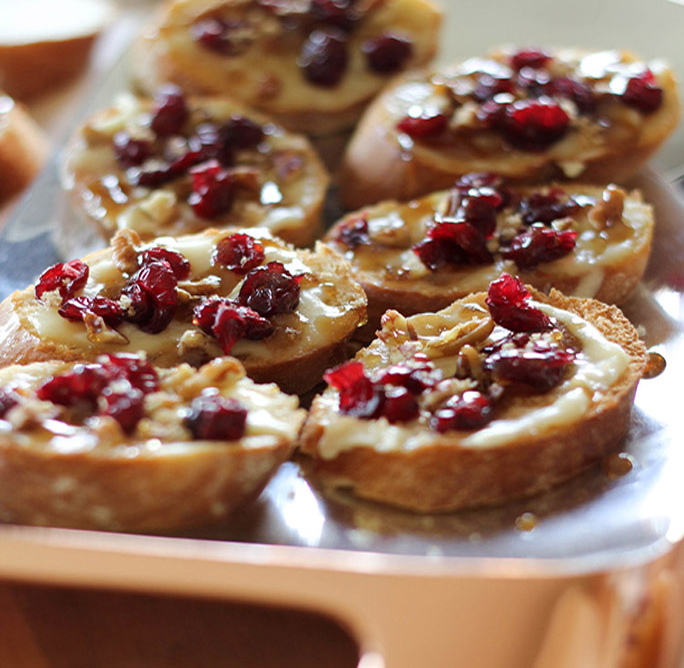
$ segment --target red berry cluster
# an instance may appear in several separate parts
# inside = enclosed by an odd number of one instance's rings
[[[162,247],[154,247],[142,252],[138,258],[138,270],[131,275],[116,300],[99,295],[94,296],[76,295],[85,286],[90,271],[86,264],[78,260],[64,264],[58,263],[41,274],[35,289],[36,298],[41,299],[45,293],[57,290],[62,298],[59,314],[67,320],[84,321],[90,318],[100,317],[108,327],[115,327],[124,322],[134,323],[144,331],[152,333],[163,331],[174,317],[178,305],[177,282],[188,277],[190,272],[190,262],[181,254]]]
[[[500,245],[499,251],[503,257],[514,261],[521,271],[534,270],[537,265],[564,257],[574,249],[577,234],[573,230],[557,231],[547,226],[556,220],[574,215],[581,208],[574,200],[568,197],[557,187],[547,192],[534,192],[528,196],[516,198],[504,187],[500,178],[490,174],[467,174],[456,183],[449,194],[447,212],[436,214],[434,224],[429,228],[426,238],[412,247],[425,266],[435,272],[448,265],[472,265],[493,263],[494,258],[487,246],[487,240],[492,238],[497,230],[497,214],[509,205],[520,214],[523,225],[518,234],[504,245]]]
[[[244,435],[246,430],[247,410],[237,399],[225,397],[217,393],[204,393],[194,399],[191,405],[189,415],[185,418],[184,423],[196,440],[240,440]]]
[[[70,371],[54,376],[39,387],[36,394],[39,399],[75,409],[86,418],[94,415],[109,416],[116,420],[124,432],[132,433],[144,415],[144,396],[159,389],[158,376],[153,367],[144,359],[136,355],[103,355],[97,362],[89,364],[77,364]]]
[[[487,264],[492,262],[493,258],[486,245],[487,239],[491,238],[496,229],[496,215],[510,199],[499,178],[489,174],[470,174],[458,181],[451,191],[446,212],[435,216],[435,224],[428,230],[427,238],[415,245],[413,250],[428,268],[435,271],[447,264],[465,265]]]
[[[370,244],[369,230],[367,217],[363,214],[353,216],[338,227],[336,234],[336,239],[351,249],[355,249],[362,245],[366,245]]]
[[[264,266],[260,266],[265,256],[263,246],[247,234],[235,233],[220,240],[213,256],[213,262],[246,277],[235,300],[215,297],[203,299],[193,310],[193,323],[203,331],[217,339],[224,353],[230,354],[235,343],[241,339],[260,340],[269,336],[274,332],[274,326],[268,318],[279,313],[293,312],[299,303],[301,275],[292,276],[280,262],[270,262]]]
[[[157,93],[150,123],[156,138],[154,142],[134,138],[126,131],[118,132],[113,138],[115,158],[124,169],[138,168],[130,172],[129,177],[134,185],[150,188],[157,188],[173,180],[190,174],[192,178],[192,192],[189,202],[198,217],[210,219],[228,212],[232,208],[237,181],[229,169],[234,166],[236,151],[254,148],[263,141],[265,134],[262,126],[241,115],[235,115],[220,125],[209,121],[200,123],[187,138],[187,151],[167,159],[167,140],[183,133],[191,115],[181,89],[168,85],[161,88]],[[152,156],[158,157],[163,165],[144,169],[144,163]]]
[[[526,392],[546,392],[561,383],[576,356],[576,351],[550,338],[533,337],[531,333],[553,329],[552,321],[539,309],[529,304],[530,293],[518,279],[504,275],[491,284],[486,301],[495,322],[510,332],[481,350],[483,377],[479,378],[477,387],[451,396],[432,409],[423,408],[429,426],[440,433],[452,430],[470,430],[482,427],[494,418],[497,402],[508,392],[524,385]],[[390,423],[408,422],[421,416],[420,397],[436,389],[443,376],[422,353],[403,363],[394,365],[369,377],[361,361],[351,361],[327,372],[323,378],[339,392],[339,410],[342,414],[364,419],[386,418]]]
[[[473,89],[467,98],[479,105],[477,115],[482,126],[498,132],[508,144],[523,151],[532,152],[543,151],[566,136],[570,128],[571,120],[562,103],[567,100],[573,103],[579,115],[592,115],[596,110],[598,99],[589,83],[579,78],[552,75],[550,67],[553,63],[553,55],[541,49],[531,48],[517,51],[509,58],[510,74],[496,75],[484,72],[477,74]],[[651,71],[647,70],[628,79],[624,92],[615,95],[616,99],[646,114],[656,112],[662,104],[663,92]],[[438,111],[408,115],[398,122],[397,129],[415,139],[431,141],[444,139],[448,127],[450,114]],[[459,93],[456,103],[461,105],[463,96]]]
[[[297,61],[306,79],[314,85],[330,88],[338,85],[346,73],[349,61],[348,42],[358,23],[360,14],[355,0],[311,0],[307,10],[303,12],[297,7],[272,0],[260,0],[261,7],[274,13],[281,20],[288,33],[297,27],[305,36]],[[191,26],[191,32],[194,39],[202,46],[222,56],[237,56],[250,46],[244,39],[244,29],[249,25],[244,21],[232,21],[216,17],[202,18]],[[389,32],[384,32],[378,36],[367,39],[361,45],[368,69],[374,73],[382,76],[396,73],[407,63],[413,52],[412,42],[404,36]]]

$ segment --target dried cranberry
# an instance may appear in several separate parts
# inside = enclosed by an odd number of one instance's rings
[[[574,249],[577,233],[570,230],[559,232],[541,225],[534,225],[529,230],[518,235],[512,239],[509,247],[502,251],[503,257],[514,261],[520,270],[527,271],[535,269],[538,264],[553,261],[565,256]]]
[[[99,414],[109,416],[118,421],[125,433],[131,433],[144,414],[144,394],[156,391],[159,387],[158,378],[155,370],[147,361],[135,355],[102,355],[97,363],[85,365],[77,364],[69,371],[52,378],[37,389],[37,398],[70,407],[77,407],[90,413],[95,413],[99,403]]]
[[[355,12],[351,9],[351,2],[348,0],[311,0],[309,12],[314,22],[321,23],[336,27],[346,32],[351,30],[357,17]]]
[[[247,22],[238,20],[231,21],[227,21],[216,18],[210,17],[198,21],[191,26],[191,33],[194,39],[204,47],[223,56],[232,56],[237,55],[242,52],[247,43],[244,37],[236,40],[232,39],[232,33],[247,26]]]
[[[39,399],[51,402],[55,404],[72,407],[80,404],[85,406],[90,410],[94,410],[97,398],[111,379],[100,364],[77,364],[68,372],[55,376],[44,383],[37,389],[36,395]]]
[[[167,167],[165,168],[143,171],[134,176],[131,180],[133,185],[149,188],[157,188],[178,176]]]
[[[550,93],[555,96],[569,99],[574,102],[580,114],[587,114],[591,113],[595,110],[596,102],[595,96],[591,88],[586,84],[577,80],[567,77],[560,77],[551,81],[549,88]]]
[[[87,314],[91,314],[102,318],[107,325],[111,327],[115,327],[123,321],[124,314],[122,309],[118,302],[102,296],[98,295],[93,297],[89,297],[83,296],[70,299],[64,302],[58,311],[59,315],[68,320],[75,321],[84,321]]]
[[[247,410],[237,399],[226,397],[219,394],[203,394],[194,399],[190,408],[190,414],[186,417],[184,422],[196,440],[240,440],[246,432]]]
[[[341,413],[362,418],[371,418],[379,416],[382,406],[382,394],[377,386],[366,376],[362,362],[351,361],[326,372],[323,377],[328,384],[339,391],[339,408]]]
[[[495,211],[499,211],[511,204],[516,197],[505,187],[503,179],[496,174],[472,172],[464,175],[458,179],[450,190],[445,217],[456,217],[460,216],[479,227],[487,237],[493,232],[482,228],[482,221],[486,220],[490,223]]]
[[[487,395],[475,390],[469,390],[460,395],[455,395],[448,400],[445,405],[436,411],[431,419],[431,427],[441,433],[451,430],[470,430],[479,428],[490,422],[493,417],[494,411],[492,400]]]
[[[487,187],[481,187],[481,188],[469,190],[467,195],[463,197],[460,203],[465,220],[479,230],[481,234],[487,238],[491,237],[496,228],[496,212],[500,209],[503,202],[503,197],[497,190]]]
[[[348,62],[347,45],[347,36],[336,27],[316,29],[308,37],[301,49],[297,65],[302,69],[307,80],[316,85],[324,87],[334,87],[340,82],[346,71]]]
[[[433,240],[457,244],[466,255],[468,264],[488,264],[494,260],[487,248],[483,232],[471,222],[461,221],[445,221],[435,226],[428,231],[428,237]]]
[[[528,99],[515,102],[505,106],[503,117],[498,122],[498,128],[512,145],[522,150],[529,151],[541,151],[564,137],[567,132],[570,121],[569,116],[558,104],[547,98]]]
[[[223,54],[229,50],[230,42],[226,39],[224,23],[218,19],[214,18],[205,18],[191,25],[191,33],[196,41],[197,41],[203,46],[213,51]]]
[[[167,85],[161,88],[155,97],[155,107],[152,115],[151,124],[151,129],[159,136],[169,136],[179,133],[189,116],[189,112],[182,92],[177,86]]]
[[[412,54],[413,50],[412,42],[408,39],[389,33],[384,33],[383,35],[364,41],[361,46],[362,51],[365,55],[369,69],[377,74],[392,74],[402,69]]]
[[[570,216],[574,215],[580,208],[576,201],[570,198],[562,198],[566,194],[561,190],[556,188],[545,193],[539,192],[535,192],[526,197],[522,198],[519,204],[519,211],[524,224],[530,225],[536,222],[540,222],[548,225],[554,221]]]
[[[135,431],[136,426],[144,416],[144,396],[143,392],[136,388],[131,387],[124,391],[114,390],[110,387],[105,387],[100,396],[100,409],[99,414],[111,417],[118,422],[124,432],[130,434]]]
[[[0,388],[0,419],[4,419],[4,418],[8,411],[18,403],[18,400],[16,396],[12,391],[2,388]]]
[[[485,128],[493,129],[499,131],[503,129],[507,121],[506,116],[507,109],[509,105],[492,99],[484,102],[479,108],[477,112],[477,117]]]
[[[39,278],[35,290],[36,297],[40,300],[44,293],[58,290],[62,300],[70,299],[74,294],[85,286],[89,275],[89,266],[80,260],[73,260],[66,263],[57,263],[43,272]]]
[[[216,159],[224,166],[232,166],[234,163],[234,157],[232,149],[228,147],[222,133],[222,128],[215,123],[211,122],[205,122],[197,125],[195,132],[191,141],[195,150],[193,138],[199,142],[200,148],[198,152],[201,156],[201,161],[211,159]]]
[[[336,239],[351,249],[355,249],[360,246],[370,244],[369,230],[367,218],[363,215],[358,215],[349,219],[339,226],[336,233]]]
[[[402,387],[394,386],[395,387],[384,388],[383,392],[381,413],[390,423],[405,422],[411,421],[419,416],[419,406],[417,400],[411,392]]]
[[[220,298],[206,298],[193,308],[193,324],[198,327],[204,332],[208,334],[213,334],[213,328],[215,321],[217,312],[219,307],[224,300]]]
[[[575,360],[575,353],[571,350],[565,350],[555,345],[540,341],[531,344],[520,345],[524,342],[511,337],[512,346],[497,346],[497,349],[486,357],[483,362],[483,369],[492,375],[494,381],[501,384],[512,383],[522,383],[539,392],[545,392],[556,386],[562,381],[568,367]]]
[[[152,153],[152,149],[151,145],[148,141],[133,139],[126,131],[120,131],[113,136],[114,151],[117,162],[123,167],[127,168],[141,165]]]
[[[178,306],[177,285],[177,279],[170,265],[166,262],[153,261],[143,266],[132,276],[122,291],[122,295],[129,297],[132,303],[130,309],[124,315],[124,319],[136,323],[144,331],[151,333],[157,333],[162,331],[169,325],[175,314]]]
[[[643,113],[651,113],[657,110],[662,105],[663,95],[663,89],[657,85],[654,74],[649,69],[642,73],[630,78],[627,82],[626,87],[621,99],[624,103],[637,109]]]
[[[260,265],[264,261],[265,255],[263,246],[250,235],[242,233],[235,233],[223,238],[218,242],[211,261],[237,273],[243,275]]]
[[[175,178],[183,175],[194,166],[208,159],[210,153],[205,146],[201,146],[201,141],[199,145],[174,159],[170,164],[167,169],[168,174],[173,178]]]
[[[282,313],[288,313],[294,311],[299,302],[301,275],[294,276],[287,271],[281,262],[270,262],[265,266],[256,268],[246,275],[237,300],[240,305],[249,307],[264,317]]]
[[[210,219],[226,213],[232,208],[235,191],[235,182],[232,176],[220,166],[217,160],[212,160],[191,169],[193,187],[193,191],[188,200],[195,214],[201,218]]]
[[[193,315],[193,323],[205,332],[214,336],[225,354],[230,354],[235,343],[241,339],[260,340],[271,335],[274,330],[273,324],[248,307],[240,306],[226,299],[207,299],[194,308]]]
[[[449,241],[429,239],[424,239],[413,246],[412,250],[426,267],[432,271],[437,271],[445,265],[450,264],[454,265],[467,263],[467,257],[461,248],[456,244]]]
[[[495,96],[502,93],[512,93],[514,89],[514,81],[509,77],[498,77],[487,74],[483,74],[478,77],[474,91],[472,93],[472,97],[478,102],[483,103],[491,99]]]
[[[541,331],[549,328],[551,324],[550,320],[540,309],[533,307],[528,304],[530,293],[519,278],[504,274],[499,278],[492,282],[489,287],[486,303],[495,323],[514,332],[528,332]]]
[[[217,310],[212,332],[217,339],[224,353],[229,354],[233,346],[239,339],[260,340],[269,336],[274,332],[274,327],[271,322],[250,308],[226,303],[221,303]]]
[[[427,389],[434,387],[441,378],[441,374],[431,365],[426,361],[416,361],[411,364],[401,364],[393,365],[382,372],[378,378],[378,382],[382,384],[387,385],[402,387],[415,395],[420,394]]]
[[[420,139],[434,138],[442,134],[448,125],[449,119],[445,113],[437,112],[423,111],[420,115],[416,116],[412,115],[407,116],[397,123],[397,129],[413,138]]]
[[[246,117],[238,115],[233,115],[222,127],[220,132],[222,140],[229,146],[236,149],[247,149],[255,147],[263,141],[264,135],[263,127],[259,124]]]
[[[159,380],[157,372],[151,364],[144,358],[139,355],[119,353],[121,354],[108,354],[97,359],[107,371],[112,379],[124,377],[130,384],[130,385],[145,394],[157,391],[159,388]]]
[[[141,265],[145,265],[151,262],[167,262],[178,280],[184,280],[189,277],[191,269],[190,263],[184,255],[178,252],[170,250],[164,247],[156,246],[143,251],[140,256],[139,261]]]
[[[129,281],[122,291],[120,297],[120,303],[130,302],[124,307],[122,307],[124,320],[136,324],[140,324],[148,321],[152,316],[154,308],[154,304],[151,296],[139,285]]]
[[[487,248],[485,238],[481,231],[471,223],[464,221],[446,221],[433,226],[427,233],[428,238],[414,245],[412,249],[429,269],[435,271],[445,264],[487,264],[493,261],[491,254]]]
[[[540,68],[547,64],[551,59],[552,57],[550,53],[541,49],[533,48],[520,50],[511,55],[510,60],[510,64],[514,69],[519,70],[525,67],[536,68]]]
[[[526,97],[530,98],[539,97],[546,92],[550,84],[551,80],[550,74],[544,70],[540,70],[529,67],[523,67],[518,73],[516,79],[516,86],[526,93]]]
[[[169,164],[158,169],[143,171],[132,177],[133,184],[149,188],[156,188],[172,180],[184,175],[190,168],[207,159],[219,149],[212,147],[210,151],[206,146],[201,146],[195,150],[190,150],[178,157]]]

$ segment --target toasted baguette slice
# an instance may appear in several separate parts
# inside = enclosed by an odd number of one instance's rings
[[[84,69],[95,39],[115,15],[111,3],[106,0],[23,0],[19,2],[5,3],[3,7],[3,19],[0,25],[0,87],[16,98],[24,100],[45,92],[63,83]]]
[[[450,191],[441,191],[408,203],[384,202],[346,216],[328,232],[326,242],[351,260],[353,275],[360,281],[368,297],[368,324],[363,330],[366,340],[371,339],[384,311],[392,307],[405,315],[428,311],[436,311],[471,293],[486,290],[489,283],[503,272],[516,273],[527,283],[545,292],[552,286],[568,295],[591,297],[610,303],[620,303],[630,295],[644,273],[649,255],[654,223],[652,207],[645,203],[638,191],[626,192],[614,185],[602,186],[563,183],[544,186],[506,186],[492,175],[471,175],[463,178]],[[467,251],[451,241],[430,241],[430,237],[442,224],[475,232],[476,239],[467,239],[475,247]],[[489,204],[493,193],[498,206]],[[545,239],[551,250],[545,250]]]
[[[122,362],[134,371],[129,375],[122,371],[121,356],[113,362],[106,356],[88,365],[53,361],[0,369],[1,413],[0,432],[0,520],[17,523],[126,531],[161,531],[218,522],[261,491],[278,466],[288,458],[304,416],[296,398],[282,394],[274,385],[258,385],[244,377],[244,368],[232,357],[212,361],[198,370],[186,365],[156,370],[141,357],[127,355]],[[121,400],[113,403],[112,393]]]
[[[627,432],[635,390],[645,364],[645,351],[634,328],[618,309],[591,299],[569,298],[554,290],[548,297],[532,289],[525,307],[540,310],[552,320],[553,328],[515,338],[506,328],[494,324],[481,292],[456,302],[435,314],[419,314],[407,319],[394,310],[385,315],[377,340],[355,357],[363,365],[366,380],[358,380],[358,368],[347,368],[326,376],[337,388],[343,387],[347,409],[341,410],[342,390],[330,387],[314,401],[299,442],[303,451],[312,456],[315,475],[320,476],[326,486],[348,489],[357,496],[421,512],[438,512],[500,503],[544,490],[572,476],[618,446]],[[544,369],[532,368],[535,356],[544,359]],[[501,353],[501,337],[509,337]],[[518,355],[530,355],[532,359],[520,361]],[[500,366],[499,357],[512,356]],[[561,366],[555,372],[549,369],[555,363]]]
[[[197,365],[230,352],[243,363],[250,377],[260,382],[277,382],[285,392],[304,393],[320,382],[324,369],[346,358],[346,341],[365,320],[366,298],[360,286],[352,279],[347,261],[321,243],[314,251],[296,250],[258,227],[237,232],[210,231],[178,238],[162,238],[143,245],[132,232],[121,232],[113,238],[113,246],[85,257],[87,283],[62,296],[58,289],[44,292],[38,300],[34,286],[10,295],[0,306],[0,365],[49,360],[91,360],[103,353],[145,351],[152,363],[166,368],[184,361]],[[221,241],[252,238],[265,254],[247,273],[230,270],[212,259]],[[189,260],[189,275],[168,266],[150,270],[146,252],[180,254],[176,261]],[[216,300],[223,304],[222,311],[238,302],[251,304],[260,313],[230,310],[219,325],[216,307],[198,316],[196,309]],[[282,263],[284,280],[269,287],[268,280],[257,285],[253,275],[267,272],[265,264]],[[83,275],[83,264],[78,262],[75,270],[73,264],[47,271],[60,276],[71,270]],[[94,297],[109,298],[108,307],[93,304]],[[249,300],[239,296],[246,282],[250,282]],[[64,308],[73,310],[71,321],[58,313]]]
[[[176,0],[166,4],[155,22],[138,44],[133,75],[141,89],[151,92],[162,83],[174,82],[190,93],[229,95],[248,105],[268,113],[290,130],[319,136],[334,134],[352,126],[368,103],[379,91],[391,75],[408,68],[424,66],[434,57],[442,14],[432,0],[372,0],[356,3],[302,3],[291,0],[275,3],[250,0]],[[382,62],[372,70],[366,50],[374,48],[373,40],[386,37],[398,38],[406,46],[390,47],[375,57]]]
[[[320,233],[320,217],[328,183],[326,171],[308,140],[301,136],[290,134],[261,115],[223,98],[174,98],[188,116],[171,128],[155,124],[155,110],[179,92],[166,88],[161,91],[156,101],[122,93],[116,105],[95,115],[77,131],[66,153],[64,179],[77,207],[98,224],[105,236],[111,237],[117,229],[133,229],[144,239],[197,232],[208,227],[262,226],[297,246],[311,246]],[[208,179],[198,174],[209,171]]]
[[[509,179],[531,182],[555,179],[578,179],[584,182],[622,181],[640,168],[676,127],[680,112],[679,95],[673,74],[661,61],[641,62],[629,53],[613,51],[591,53],[575,50],[544,51],[534,67],[522,67],[525,52],[507,50],[434,71],[411,75],[388,87],[367,110],[347,150],[341,173],[341,197],[349,210],[386,199],[407,200],[450,185],[454,178],[468,172],[496,172]]]
[[[0,203],[4,203],[10,197],[20,192],[30,183],[40,170],[46,157],[48,148],[46,139],[41,129],[26,112],[23,107],[19,106],[9,97],[0,93]]]

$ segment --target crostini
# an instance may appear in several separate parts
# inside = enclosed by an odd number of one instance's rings
[[[0,87],[14,98],[25,101],[53,91],[87,69],[91,51],[97,38],[116,16],[115,4],[107,0],[62,0],[58,3],[48,0],[24,0],[3,4],[2,21],[0,25]]]
[[[143,238],[193,233],[209,227],[262,226],[296,246],[311,246],[321,231],[320,217],[328,183],[327,173],[307,138],[290,133],[261,115],[223,98],[187,98],[174,85],[158,89],[154,100],[123,93],[114,106],[97,114],[78,129],[67,149],[64,170],[64,181],[76,206],[98,225],[106,237],[110,237],[119,229],[133,229]]]
[[[10,197],[16,195],[31,183],[42,167],[47,156],[49,144],[42,130],[22,106],[0,91],[0,204],[4,204]]]
[[[467,174],[450,188],[407,203],[383,202],[344,217],[327,233],[326,242],[351,261],[354,276],[360,281],[369,298],[366,338],[371,339],[384,311],[392,307],[405,315],[440,309],[471,293],[486,290],[490,282],[503,272],[518,274],[524,282],[546,292],[551,286],[568,295],[596,298],[607,303],[621,303],[632,293],[644,272],[649,256],[654,223],[652,207],[644,202],[638,191],[628,192],[616,185],[600,186],[561,183],[539,186],[512,186],[493,174]]]
[[[488,291],[469,296],[436,313],[420,314],[407,318],[394,311],[386,312],[378,338],[351,361],[326,373],[329,388],[314,401],[299,441],[302,451],[313,458],[313,472],[326,486],[347,489],[357,496],[421,512],[439,512],[499,503],[531,495],[564,481],[619,446],[628,431],[634,394],[645,365],[646,353],[635,329],[617,308],[589,299],[565,297],[555,290],[547,297],[507,274],[491,283]]]
[[[135,81],[144,91],[151,92],[161,84],[172,81],[193,94],[216,94],[227,95],[267,113],[289,129],[317,136],[328,135],[347,129],[355,123],[364,108],[394,74],[412,68],[426,65],[434,56],[442,17],[441,10],[430,0],[176,0],[165,4],[158,18],[137,44]]]
[[[275,385],[259,385],[246,378],[241,363],[230,357],[214,360],[197,370],[186,364],[167,369],[156,369],[141,355],[103,355],[92,363],[43,362],[0,369],[0,520],[15,523],[126,531],[164,531],[219,522],[245,502],[257,496],[279,465],[288,458],[304,416],[296,398],[281,393]]]
[[[366,297],[358,283],[352,279],[347,261],[322,243],[314,251],[297,250],[260,228],[232,231],[209,230],[199,234],[142,243],[132,231],[118,232],[110,248],[46,269],[36,285],[10,295],[0,306],[0,365],[52,360],[92,360],[102,353],[146,351],[150,362],[166,368],[184,361],[198,366],[214,358],[230,354],[242,361],[249,376],[258,382],[277,382],[285,392],[304,393],[320,382],[324,369],[347,358],[346,343],[359,325],[365,323]]]
[[[388,87],[366,112],[346,152],[340,176],[342,201],[350,209],[387,199],[409,199],[450,185],[454,178],[471,171],[496,172],[509,179],[530,182],[563,178],[597,183],[622,180],[634,173],[673,131],[679,121],[679,95],[672,71],[661,61],[644,62],[629,53],[617,51],[594,51],[538,49],[508,49],[429,72],[412,74]]]

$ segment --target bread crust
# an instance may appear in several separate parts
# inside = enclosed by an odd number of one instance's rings
[[[311,291],[335,282],[334,293],[326,302],[326,308],[337,308],[336,315],[332,318],[328,336],[317,339],[305,338],[320,334],[313,323],[304,331],[296,313],[276,315],[276,332],[261,342],[245,342],[252,346],[240,349],[240,341],[233,353],[244,364],[248,375],[261,382],[277,382],[284,391],[296,394],[303,394],[319,383],[325,370],[343,359],[347,341],[366,317],[366,297],[358,283],[352,278],[348,262],[321,243],[315,251],[296,251],[297,256],[311,269]],[[52,308],[36,300],[33,286],[6,297],[0,305],[0,366],[52,360],[72,361],[96,359],[103,352],[135,352],[153,337],[166,335],[139,333],[137,339],[124,345],[115,343],[73,342],[42,336],[36,324],[39,315]],[[186,357],[179,351],[177,338],[168,337],[169,344],[154,350],[148,350],[148,359],[157,366],[168,367],[183,361],[197,364],[224,355],[217,343],[211,339],[196,359],[192,352]],[[84,261],[91,266],[111,256],[111,248],[85,256]],[[176,333],[197,329],[188,322],[186,326],[181,323]],[[210,238],[228,236],[213,229],[205,233]],[[180,237],[191,243],[202,235]],[[274,244],[294,250],[277,239]],[[310,289],[304,285],[302,291]]]
[[[305,35],[296,30],[283,34],[274,15],[265,14],[256,20],[264,25],[274,22],[273,30],[281,32],[279,41],[267,41],[257,32],[255,47],[227,57],[200,46],[190,36],[190,26],[200,18],[208,16],[236,17],[250,11],[251,4],[243,0],[178,0],[166,4],[134,48],[136,68],[134,75],[137,86],[148,93],[164,82],[175,82],[187,91],[198,94],[227,94],[269,114],[290,130],[317,136],[333,134],[351,128],[369,102],[387,81],[387,77],[367,72],[360,46],[363,40],[386,30],[411,37],[414,50],[405,66],[418,67],[426,65],[435,55],[438,34],[443,12],[430,0],[396,0],[368,3],[369,13],[360,21],[349,39],[349,66],[340,83],[333,87],[313,85],[306,80],[296,63]]]
[[[314,402],[300,439],[300,447],[304,453],[313,456],[313,472],[327,486],[347,488],[360,497],[393,505],[417,512],[444,512],[469,507],[492,505],[541,492],[569,478],[619,447],[628,430],[634,394],[645,365],[645,349],[634,328],[617,307],[605,305],[595,300],[566,297],[554,289],[548,297],[531,288],[534,299],[576,313],[593,324],[608,340],[619,344],[629,356],[629,365],[621,378],[598,398],[593,400],[583,417],[559,428],[543,428],[527,434],[526,438],[488,447],[464,447],[461,440],[471,432],[449,432],[435,435],[430,443],[409,451],[383,451],[369,447],[356,447],[344,450],[329,460],[319,455],[318,445],[331,417],[321,401]]]
[[[25,449],[13,442],[0,443],[0,521],[16,523],[88,529],[139,532],[152,532],[206,525],[224,520],[233,511],[258,496],[274,472],[290,455],[292,445],[283,439],[269,447],[247,450],[219,444],[201,446],[194,452],[155,458],[101,457],[88,453],[60,454]],[[70,492],[54,493],[56,481],[68,480]]]
[[[603,139],[597,143],[587,138],[575,142],[575,147],[564,140],[543,151],[522,151],[506,146],[477,151],[464,150],[459,147],[449,150],[418,141],[407,147],[395,125],[400,119],[390,109],[398,109],[397,92],[408,83],[426,80],[433,73],[413,73],[402,78],[386,88],[367,110],[360,122],[344,156],[340,174],[340,193],[343,204],[350,210],[387,199],[408,200],[451,185],[455,178],[469,172],[496,172],[508,180],[526,183],[579,178],[584,183],[622,182],[642,167],[677,126],[680,114],[679,94],[674,76],[669,69],[658,71],[658,84],[664,91],[662,107],[651,114],[640,114],[641,119],[628,136],[616,132],[613,139]],[[626,53],[622,56],[627,60],[634,60],[633,56]]]
[[[569,254],[551,262],[541,263],[533,269],[520,270],[512,260],[507,260],[495,253],[489,265],[446,265],[430,272],[410,250],[424,235],[435,214],[443,212],[449,193],[443,190],[405,204],[389,200],[350,214],[336,223],[326,235],[325,241],[351,261],[353,274],[361,284],[368,297],[368,323],[356,336],[362,340],[370,340],[380,323],[380,318],[387,309],[394,309],[405,315],[438,310],[471,293],[483,290],[503,272],[516,273],[524,282],[544,291],[554,287],[565,294],[595,298],[603,302],[620,304],[631,295],[644,273],[650,253],[654,223],[652,207],[644,202],[639,191],[626,192],[611,184],[606,187],[583,184],[551,184],[542,186],[504,186],[514,197],[560,190],[567,196],[592,202],[570,216],[574,223],[564,228],[577,232],[576,246]],[[375,235],[369,243],[350,250],[339,235],[345,226],[359,218],[366,220]],[[506,230],[511,220],[517,231],[524,226],[506,209],[498,214],[498,229]],[[600,216],[605,216],[606,199],[616,200],[620,215],[602,224]],[[393,235],[385,246],[381,235],[383,222]],[[402,257],[407,254],[418,269],[403,265]],[[596,234],[603,239],[594,247]],[[398,267],[405,272],[399,278]]]
[[[10,97],[0,94],[0,202],[4,202],[12,196],[20,192],[29,185],[41,169],[47,155],[48,147],[47,141],[41,129],[21,106],[17,105]]]
[[[306,137],[287,132],[264,115],[225,98],[193,97],[185,99],[191,118],[184,129],[185,136],[195,131],[197,125],[213,121],[220,125],[236,115],[269,129],[259,150],[240,151],[232,169],[256,170],[256,184],[249,193],[243,188],[236,188],[232,204],[227,211],[209,219],[198,216],[186,200],[192,189],[188,171],[156,187],[138,188],[115,158],[114,135],[120,131],[129,131],[134,137],[143,127],[150,136],[146,138],[150,145],[159,140],[149,128],[149,116],[154,106],[151,99],[126,96],[116,105],[94,115],[79,128],[69,142],[64,154],[63,180],[75,208],[96,225],[107,240],[120,228],[134,229],[144,240],[164,235],[176,236],[198,232],[209,227],[256,226],[266,227],[285,241],[299,247],[310,247],[320,235],[322,211],[329,180],[327,171]],[[267,184],[280,197],[280,201],[262,204],[262,190]],[[172,204],[155,206],[152,200],[156,197],[172,198]],[[118,185],[116,195],[104,184],[115,178]],[[127,202],[120,202],[123,194]]]

